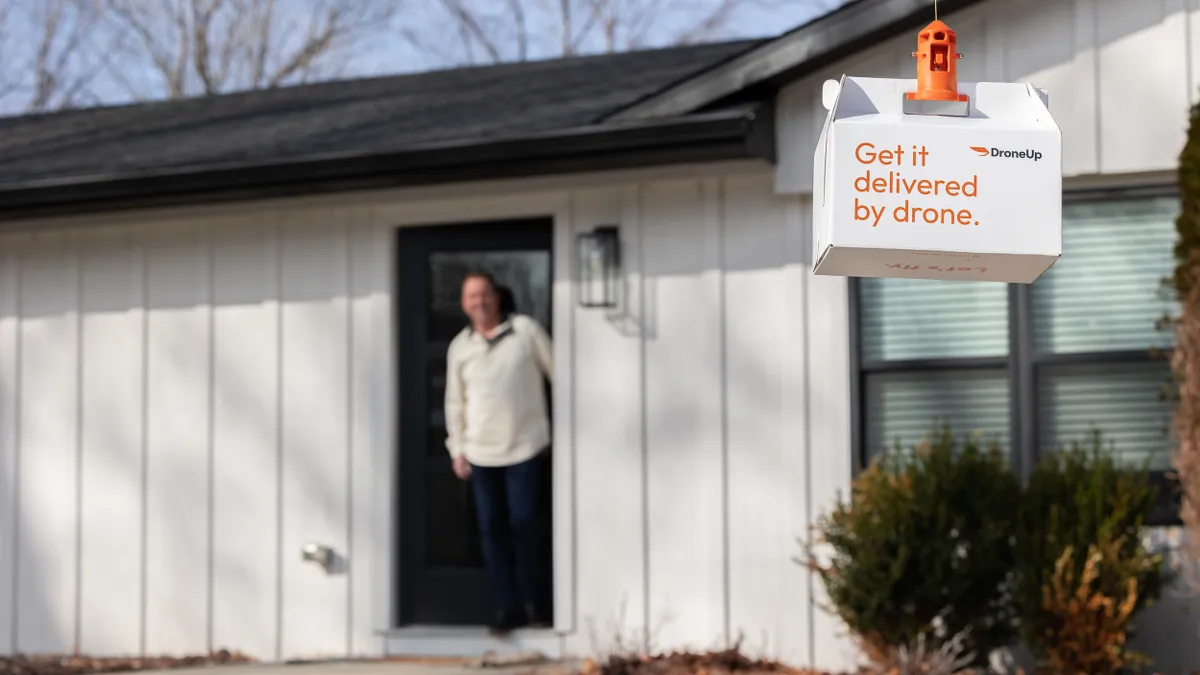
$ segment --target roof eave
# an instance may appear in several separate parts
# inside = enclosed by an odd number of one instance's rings
[[[687,114],[750,88],[767,86],[771,91],[904,31],[918,29],[932,19],[935,0],[852,0],[838,9],[780,37],[610,114],[607,121],[626,121]],[[944,14],[976,4],[983,0],[938,0],[939,11]]]
[[[242,165],[130,176],[96,176],[47,184],[19,184],[0,187],[0,219],[7,221],[108,211],[293,197],[317,192],[330,193],[622,169],[657,165],[756,158],[774,163],[774,135],[773,104],[765,105],[650,122],[593,126],[511,138],[430,146],[389,153],[303,159],[286,163]]]

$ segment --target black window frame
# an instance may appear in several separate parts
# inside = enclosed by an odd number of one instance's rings
[[[1169,361],[1172,349],[1163,349],[1154,354],[1149,344],[1145,349],[1061,354],[1038,352],[1034,345],[1032,291],[1029,284],[1007,284],[1008,330],[1008,353],[1001,356],[935,358],[871,361],[863,357],[861,334],[860,278],[849,277],[848,291],[851,385],[851,444],[854,473],[861,471],[871,459],[865,440],[867,417],[865,392],[868,376],[884,373],[922,373],[975,370],[1007,371],[1009,393],[1009,440],[1013,470],[1025,481],[1044,450],[1038,446],[1038,375],[1056,368]],[[1168,197],[1179,198],[1176,185],[1157,183],[1137,187],[1063,190],[1063,204],[1115,202]],[[1179,494],[1169,472],[1153,471],[1150,479],[1159,489],[1159,502],[1149,524],[1155,526],[1176,526],[1182,524],[1179,514]]]

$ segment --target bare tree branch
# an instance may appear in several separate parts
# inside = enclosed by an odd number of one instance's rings
[[[49,111],[73,106],[85,95],[85,91],[99,70],[97,66],[105,56],[104,49],[91,49],[99,41],[96,32],[101,16],[98,0],[41,0],[32,3],[13,0],[0,0],[0,99],[4,99],[5,109],[33,112]]]
[[[0,112],[40,111],[129,97],[138,100],[221,94],[239,90],[272,88],[330,78],[355,68],[356,58],[370,58],[373,40],[386,50],[398,41],[411,47],[413,56],[431,66],[480,61],[492,63],[690,43],[728,36],[747,13],[775,5],[794,11],[798,4],[818,10],[830,9],[842,0],[0,0]]]
[[[469,6],[466,0],[440,0],[441,4],[451,17],[465,39],[469,41],[468,47],[472,44],[476,44],[485,50],[490,61],[496,63],[503,61],[498,45],[489,33],[482,25],[481,14]],[[513,0],[518,4],[523,0]]]
[[[129,75],[140,70],[153,71],[158,82],[150,96],[170,98],[216,94],[240,90],[270,88],[319,80],[335,73],[372,34],[385,34],[401,0],[183,0],[105,0],[115,30],[133,35],[120,63],[110,73],[118,83],[134,83],[138,79]],[[144,87],[127,87],[134,96],[145,96]]]
[[[526,23],[526,13],[521,0],[507,0],[508,7],[515,24],[517,48],[518,48],[518,61],[524,61],[528,59],[529,45],[529,38],[528,27]]]
[[[14,0],[0,0],[0,100],[2,100],[13,92],[16,88],[14,63],[15,49],[13,44],[11,26]]]
[[[677,35],[675,41],[680,44],[689,44],[706,38],[727,24],[737,8],[738,0],[717,0],[709,12],[693,25]]]
[[[488,62],[528,60],[538,51],[543,56],[569,56],[585,52],[614,52],[641,48],[695,43],[724,36],[742,15],[751,10],[767,10],[785,5],[793,9],[799,5],[820,13],[836,7],[842,0],[504,0],[437,0],[447,32],[455,32],[463,43],[458,62],[473,62],[476,51],[481,51]],[[541,27],[536,34],[529,26]]]

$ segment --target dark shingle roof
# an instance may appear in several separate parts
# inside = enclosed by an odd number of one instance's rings
[[[83,176],[126,175],[202,165],[282,161],[316,155],[398,151],[414,145],[453,140],[487,140],[591,124],[616,110],[762,43],[760,39],[617,54],[438,71],[406,75],[342,81],[189,100],[88,109],[33,116],[0,118],[0,189],[33,182],[67,180]]]

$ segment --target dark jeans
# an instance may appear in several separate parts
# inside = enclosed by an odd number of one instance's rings
[[[533,458],[511,466],[491,467],[472,466],[470,479],[473,487],[485,563],[487,567],[497,611],[521,612],[527,605],[543,620],[549,616],[546,590],[547,584],[540,509],[548,454],[544,452]]]

